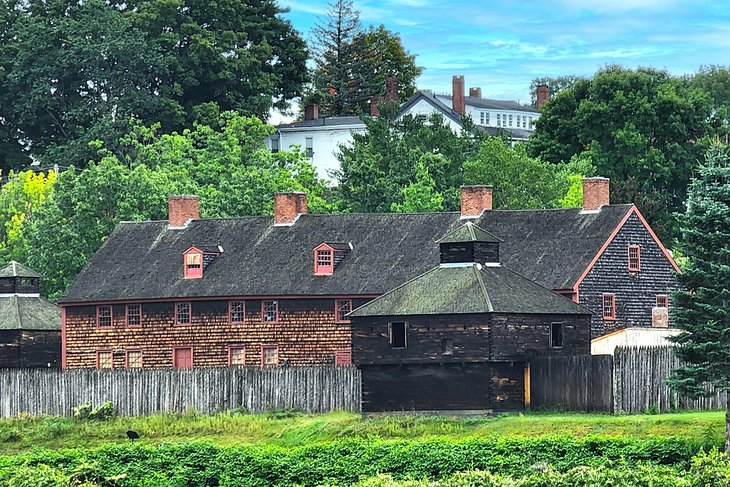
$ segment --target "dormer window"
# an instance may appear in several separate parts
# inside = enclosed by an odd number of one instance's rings
[[[215,258],[223,252],[222,247],[200,246],[193,246],[186,250],[183,255],[184,259],[184,279],[193,279],[202,278],[204,270],[212,263]]]
[[[332,275],[336,266],[341,262],[347,252],[351,251],[351,245],[348,243],[338,243],[324,242],[314,249],[314,275],[327,276]]]

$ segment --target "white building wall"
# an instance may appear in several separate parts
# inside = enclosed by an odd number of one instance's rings
[[[436,113],[442,113],[430,103],[422,99],[421,99],[405,113],[414,116],[423,116],[428,117]],[[444,117],[444,121],[452,130],[457,133],[461,131],[461,127],[452,119],[448,117]]]
[[[490,109],[482,108],[467,104],[466,107],[466,115],[470,116],[475,124],[483,126],[516,128],[530,130],[534,130],[534,124],[539,117],[539,113],[528,111]],[[437,99],[446,105],[452,107],[452,99],[446,96],[437,95]],[[481,117],[484,112],[484,118]]]
[[[665,346],[670,345],[666,338],[681,333],[681,330],[668,328],[648,328],[639,327],[635,328],[626,328],[592,340],[591,345],[591,354],[598,355],[606,354],[613,355],[617,346]]]

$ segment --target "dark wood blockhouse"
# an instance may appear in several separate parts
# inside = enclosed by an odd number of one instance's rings
[[[547,289],[500,264],[500,240],[468,221],[439,241],[441,264],[361,307],[351,313],[353,360],[362,370],[364,411],[469,409],[520,410],[529,405],[529,360],[536,355],[555,354],[589,354],[591,311]]]
[[[61,309],[40,296],[40,275],[19,263],[13,261],[0,270],[0,368],[32,368],[61,367]]]
[[[200,220],[197,197],[170,197],[168,221],[121,222],[62,296],[64,337],[63,358],[65,367],[144,368],[248,365],[252,366],[350,364],[352,346],[350,312],[441,264],[439,241],[468,221],[499,238],[499,262],[529,280],[569,298],[592,311],[592,337],[627,326],[652,327],[652,310],[675,286],[672,258],[633,205],[609,205],[607,179],[585,180],[584,208],[522,211],[494,211],[491,206],[491,187],[462,187],[462,211],[418,214],[308,214],[305,194],[281,192],[274,197],[274,216]],[[483,248],[485,259],[496,251]],[[519,341],[520,328],[510,328]],[[640,264],[635,267],[637,246]]]

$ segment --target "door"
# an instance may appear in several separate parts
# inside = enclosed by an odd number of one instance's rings
[[[174,349],[173,358],[173,366],[176,368],[193,368],[193,354],[192,347],[181,347]]]

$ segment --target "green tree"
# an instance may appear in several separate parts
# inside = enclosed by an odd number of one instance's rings
[[[446,163],[441,155],[431,154],[426,154],[419,160],[416,170],[416,178],[414,182],[404,187],[401,191],[402,203],[395,202],[391,204],[391,211],[396,212],[435,212],[443,210],[443,197],[436,189],[436,183],[429,173],[428,167],[433,167],[444,166]],[[425,163],[425,159],[432,159],[430,158],[442,159],[436,162]]]
[[[700,67],[697,73],[689,77],[690,86],[700,89],[706,92],[711,96],[713,103],[713,110],[709,123],[715,134],[719,137],[726,143],[728,143],[730,128],[730,70],[723,66],[712,65]]]
[[[672,296],[673,308],[672,316],[673,324],[685,331],[673,339],[677,356],[688,364],[675,370],[668,382],[680,392],[694,396],[708,394],[704,384],[710,384],[721,390],[730,391],[730,286],[730,180],[730,153],[727,146],[717,146],[712,148],[703,165],[698,168],[696,178],[692,180],[688,193],[687,210],[681,217],[682,238],[679,247],[687,262],[678,278],[684,290]],[[726,450],[730,455],[730,400],[726,417]]]
[[[568,161],[575,155],[585,154],[592,160],[598,174],[612,179],[612,201],[619,203],[631,202],[630,197],[640,202],[651,202],[648,208],[641,208],[663,238],[670,237],[675,234],[672,212],[681,209],[685,198],[687,184],[694,168],[703,155],[707,145],[708,121],[711,114],[712,102],[707,94],[700,89],[689,87],[684,80],[670,76],[667,72],[646,68],[634,70],[609,65],[597,73],[592,79],[578,80],[569,88],[557,94],[543,110],[529,143],[529,154],[555,164]],[[631,195],[624,184],[637,186]]]
[[[586,78],[581,76],[571,75],[563,75],[565,76],[549,77],[538,77],[533,79],[530,84],[531,105],[535,107],[536,101],[536,95],[537,87],[543,85],[547,85],[550,89],[551,96],[555,95],[573,86],[577,82]]]

